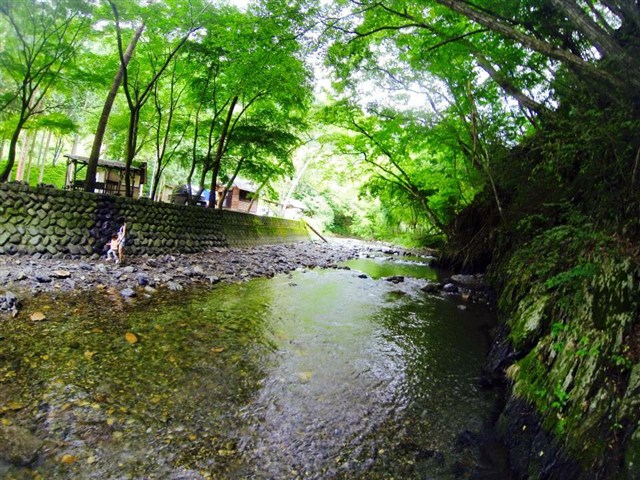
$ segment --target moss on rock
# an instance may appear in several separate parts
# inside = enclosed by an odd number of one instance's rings
[[[509,368],[507,374],[513,386],[513,395],[533,405],[545,431],[553,435],[568,455],[577,461],[585,471],[600,472],[610,478],[617,478],[627,471],[627,478],[640,478],[638,466],[638,419],[640,415],[640,374],[635,332],[639,316],[638,294],[640,273],[639,267],[607,238],[575,227],[564,226],[543,233],[518,250],[492,274],[502,285],[500,304],[519,360]]]

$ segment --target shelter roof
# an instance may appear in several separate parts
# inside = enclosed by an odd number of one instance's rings
[[[120,170],[125,170],[126,164],[123,162],[113,160],[99,159],[98,162],[98,166],[102,166],[108,168]],[[90,159],[87,157],[74,154],[65,154],[64,156],[77,163],[81,164],[88,165]],[[130,170],[133,171],[141,171],[146,170],[146,163],[139,166],[131,165]]]

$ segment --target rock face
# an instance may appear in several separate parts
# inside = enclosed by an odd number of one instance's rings
[[[126,252],[133,255],[201,252],[212,248],[228,246],[240,247],[308,240],[309,235],[303,222],[199,207],[152,202],[147,199],[134,199],[42,188],[31,188],[25,185],[3,183],[0,187],[0,254],[20,254],[46,258],[80,257],[103,254],[107,243],[118,228],[118,221],[122,216],[128,223]],[[56,271],[57,278],[64,278],[66,271]]]
[[[17,466],[25,466],[31,464],[35,459],[39,449],[43,446],[43,442],[28,431],[22,428],[15,426],[0,426],[0,459],[10,464]]]
[[[543,281],[539,280],[540,265],[536,265],[529,251],[514,255],[507,267],[499,303],[504,317],[504,325],[494,340],[486,370],[485,381],[492,383],[502,376],[512,390],[498,424],[510,448],[512,466],[521,478],[640,478],[640,300],[638,296],[640,269],[630,259],[594,253],[587,268],[583,259],[579,266]]]

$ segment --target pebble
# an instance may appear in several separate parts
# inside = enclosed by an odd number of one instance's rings
[[[120,293],[123,297],[127,298],[131,298],[136,296],[136,292],[132,289],[130,288],[126,288],[122,290],[121,289]]]
[[[36,261],[32,257],[13,255],[0,255],[0,303],[9,288],[22,300],[27,300],[30,295],[63,291],[89,291],[97,289],[114,289],[126,297],[133,297],[137,292],[151,294],[162,288],[178,291],[195,284],[210,285],[222,282],[233,283],[259,277],[271,277],[303,268],[337,268],[350,271],[348,266],[339,266],[338,263],[352,258],[376,255],[384,251],[399,252],[382,244],[373,244],[355,240],[333,239],[328,243],[310,241],[287,244],[265,245],[248,248],[216,248],[200,253],[161,255],[156,257],[127,255],[123,265],[116,265],[101,258],[91,259],[87,257],[56,259],[44,257]],[[406,279],[400,275],[386,279],[395,284],[403,283]],[[63,278],[63,282],[53,282],[52,277]],[[358,278],[369,278],[366,274],[359,273]],[[443,285],[435,285],[436,289],[441,290]],[[6,314],[8,302],[4,299]],[[431,290],[431,286],[426,286],[425,291]]]

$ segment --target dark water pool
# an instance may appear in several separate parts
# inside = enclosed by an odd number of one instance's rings
[[[35,307],[46,313],[47,321],[31,322],[26,311],[17,319],[0,324],[0,416],[3,424],[27,429],[46,442],[31,468],[0,464],[0,475],[9,478],[174,478],[333,478],[356,479],[465,478],[482,468],[482,460],[461,446],[460,435],[466,431],[481,431],[494,403],[494,394],[477,388],[480,367],[488,346],[484,328],[493,320],[488,312],[472,305],[463,311],[456,300],[423,294],[411,280],[397,285],[379,278],[390,275],[407,275],[406,265],[362,258],[349,266],[368,272],[369,278],[359,278],[357,270],[315,270],[181,294],[158,293],[164,300],[124,302],[115,291],[95,297],[60,298],[56,306],[47,299]],[[414,261],[407,267],[424,270],[415,277],[436,279],[436,272]]]

